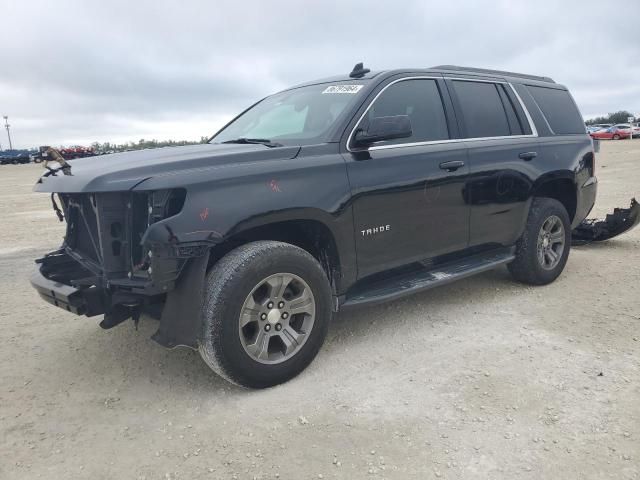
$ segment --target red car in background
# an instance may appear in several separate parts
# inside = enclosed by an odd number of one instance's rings
[[[622,129],[615,126],[609,128],[603,129],[590,133],[590,136],[593,138],[602,140],[603,139],[615,140],[624,139],[629,139],[631,135],[631,129]]]

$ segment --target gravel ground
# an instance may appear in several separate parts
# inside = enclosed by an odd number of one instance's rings
[[[149,339],[155,322],[143,319],[137,332],[131,322],[103,332],[94,319],[73,316],[40,301],[27,283],[34,258],[58,245],[63,234],[46,195],[31,193],[40,165],[0,166],[0,343],[0,478],[109,479],[254,479],[382,478],[395,479],[461,478],[470,479],[640,479],[640,229],[609,242],[573,249],[565,273],[551,286],[532,288],[512,283],[504,268],[399,301],[337,316],[321,354],[301,376],[284,385],[264,391],[247,391],[226,384],[207,369],[195,351],[165,350]],[[597,168],[601,189],[595,212],[599,217],[615,206],[627,206],[631,195],[640,195],[640,141],[603,142]]]

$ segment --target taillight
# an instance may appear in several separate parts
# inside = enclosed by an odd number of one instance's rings
[[[591,165],[591,176],[595,176],[595,167],[596,153],[599,152],[600,148],[600,140],[598,139],[593,139],[592,137],[592,144]]]

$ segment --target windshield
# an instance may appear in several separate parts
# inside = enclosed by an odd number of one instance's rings
[[[211,143],[238,142],[255,139],[286,145],[300,145],[327,142],[332,128],[353,102],[360,96],[360,92],[364,84],[360,82],[334,82],[336,83],[314,85],[294,89],[269,96],[242,114],[212,138]]]

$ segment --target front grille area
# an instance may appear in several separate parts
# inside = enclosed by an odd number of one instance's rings
[[[96,212],[96,207],[94,204],[93,198],[88,195],[72,195],[63,204],[66,208],[67,227],[66,242],[68,246],[82,256],[100,264],[102,263],[102,258],[99,241],[99,235]]]
[[[141,273],[146,277],[150,259],[149,250],[142,247],[141,241],[148,227],[156,222],[170,217],[179,213],[184,205],[186,193],[183,189],[174,189],[149,192],[113,192],[82,194],[58,194],[67,222],[67,231],[65,239],[65,245],[79,261],[96,274],[109,279],[120,278]]]
[[[128,193],[101,193],[97,194],[66,194],[60,195],[67,221],[66,246],[83,259],[91,262],[108,277],[118,277],[126,274],[130,265],[130,243],[128,224],[128,204],[130,196]]]

